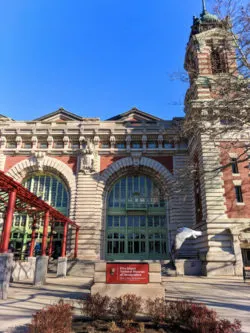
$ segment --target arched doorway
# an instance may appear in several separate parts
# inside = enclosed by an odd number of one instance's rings
[[[22,185],[37,196],[52,206],[66,216],[69,216],[69,192],[63,181],[55,175],[48,173],[35,173],[23,179]],[[15,213],[13,221],[13,225],[11,235],[11,242],[14,246],[17,256],[21,256],[21,258],[28,254],[28,245],[31,241],[32,225],[32,219],[28,214]],[[61,240],[63,237],[63,230],[59,223],[56,223],[53,238],[53,253],[55,257],[60,256],[61,244]],[[43,220],[37,220],[36,241],[36,246],[35,250],[36,254],[40,254],[40,247],[43,231]]]
[[[105,254],[106,260],[118,260],[127,259],[142,260],[167,259],[168,255],[168,232],[167,228],[168,224],[167,203],[164,198],[164,194],[161,188],[152,178],[145,175],[127,175],[115,182],[108,194],[107,206],[106,229],[106,235]]]

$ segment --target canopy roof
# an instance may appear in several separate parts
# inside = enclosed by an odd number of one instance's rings
[[[22,212],[30,214],[33,213],[38,213],[45,212],[49,211],[50,219],[54,222],[64,223],[68,223],[77,229],[80,227],[73,221],[55,209],[47,203],[39,198],[19,183],[15,181],[10,177],[6,175],[3,171],[0,171],[0,212],[4,212],[8,204],[9,196],[9,192],[15,190],[17,191],[15,208],[17,212]]]

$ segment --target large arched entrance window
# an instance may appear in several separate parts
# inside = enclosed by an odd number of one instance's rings
[[[132,176],[126,176],[118,180],[113,186],[108,195],[107,206],[106,235],[106,260],[133,259],[139,259],[143,260],[152,259],[167,259],[168,255],[167,236],[167,202],[165,202],[163,194],[160,187],[154,182],[152,178],[142,175],[136,175]]]
[[[69,192],[63,181],[56,175],[36,173],[26,177],[21,184],[37,196],[52,206],[66,216],[69,214]],[[11,241],[15,248],[16,252],[21,253],[21,257],[24,257],[28,250],[27,244],[31,241],[32,225],[32,220],[30,216],[26,214],[17,213],[14,217],[11,237]],[[53,243],[54,253],[56,257],[60,255],[61,241],[63,234],[62,227],[56,222],[53,239]],[[43,231],[43,221],[37,221],[36,241],[37,247],[36,251],[38,254]]]

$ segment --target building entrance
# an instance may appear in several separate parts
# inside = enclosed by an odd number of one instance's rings
[[[127,176],[120,179],[113,186],[108,196],[106,230],[106,259],[110,260],[135,259],[133,260],[162,259],[167,259],[168,255],[167,232],[168,218],[167,209],[167,203],[160,188],[151,178],[141,175],[136,175],[132,176]]]

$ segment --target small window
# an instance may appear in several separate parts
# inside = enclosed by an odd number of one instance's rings
[[[101,143],[101,148],[109,148],[110,146],[108,142],[105,142]]]
[[[31,149],[32,148],[32,144],[29,142],[24,142],[23,144],[23,148],[27,149]]]
[[[12,148],[10,149],[16,148],[16,143],[14,142],[7,142],[6,147],[8,148]]]
[[[47,142],[41,142],[39,146],[41,149],[47,149]]]
[[[243,203],[243,198],[241,186],[235,186],[236,199],[237,203]]]
[[[164,142],[163,147],[166,149],[170,149],[174,148],[174,145],[172,143],[168,142]]]
[[[148,147],[149,149],[153,149],[157,148],[157,143],[153,141],[149,141],[151,142],[148,142]]]
[[[233,174],[238,174],[239,173],[238,166],[237,158],[232,158],[231,160],[232,170]]]
[[[79,142],[72,142],[72,149],[79,149],[80,147],[80,146]]]
[[[133,142],[132,144],[132,148],[137,149],[141,148],[141,144],[138,142]]]
[[[65,147],[64,146],[63,142],[62,142],[58,141],[60,142],[55,142],[54,147],[58,149]]]
[[[116,144],[116,148],[119,149],[125,149],[125,143],[121,142],[119,142]]]

